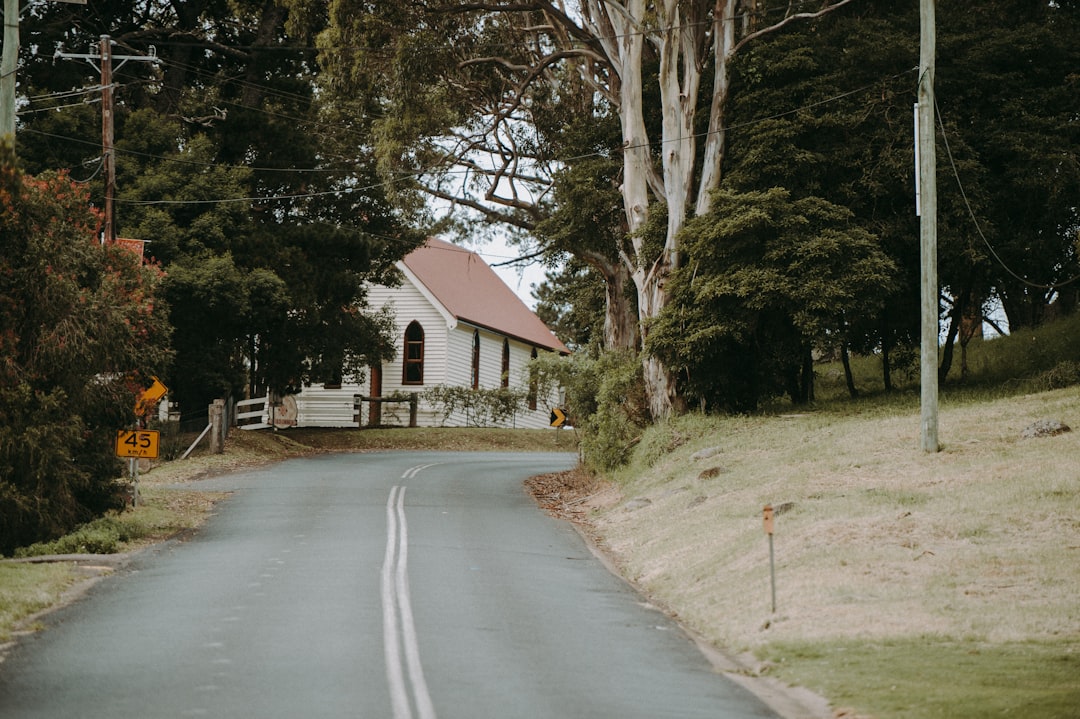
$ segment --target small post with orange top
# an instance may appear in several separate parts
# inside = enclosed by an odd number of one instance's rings
[[[775,614],[776,610],[776,588],[773,533],[774,535],[774,510],[771,504],[764,506],[763,513],[763,518],[764,530],[768,537],[769,547],[770,572],[771,584],[771,595],[772,613]]]

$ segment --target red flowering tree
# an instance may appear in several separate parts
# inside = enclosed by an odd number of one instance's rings
[[[30,177],[17,170],[10,147],[0,147],[0,553],[9,554],[13,548],[57,536],[117,505],[114,483],[123,470],[114,453],[115,432],[134,422],[135,393],[149,376],[164,371],[170,355],[166,307],[154,299],[160,272],[144,265],[135,254],[119,246],[102,246],[97,239],[98,216],[89,205],[87,192],[62,173]]]

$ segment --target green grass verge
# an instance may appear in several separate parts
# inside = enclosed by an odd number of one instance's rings
[[[209,515],[214,503],[224,497],[222,493],[179,491],[145,484],[141,492],[142,501],[139,507],[98,519],[53,542],[41,543],[20,549],[16,553],[20,558],[75,554],[107,554],[129,551],[173,536],[182,531],[196,527]],[[65,561],[44,563],[0,562],[0,642],[8,641],[18,629],[36,629],[22,626],[28,617],[57,604],[65,591],[87,577],[76,571],[74,563]]]
[[[73,585],[78,578],[71,564],[0,564],[0,643],[11,639],[16,628],[28,617],[53,605],[67,589]]]
[[[50,542],[44,542],[17,549],[14,557],[21,558],[74,554],[110,554],[128,551],[148,542],[158,541],[197,525],[207,510],[220,495],[203,495],[174,491],[151,485],[143,485],[140,504],[137,508],[110,514],[83,525],[71,533]]]
[[[774,642],[760,652],[773,668],[772,672],[785,681],[807,687],[828,697],[839,712],[852,711],[882,719],[924,719],[935,717],[954,719],[995,719],[1001,717],[1023,717],[1027,719],[1074,719],[1080,711],[1080,643],[1046,643],[1032,642],[993,644],[974,642],[952,642],[930,637],[873,641]]]

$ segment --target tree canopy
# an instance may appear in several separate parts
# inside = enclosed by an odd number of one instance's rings
[[[81,60],[54,60],[55,51],[85,53],[103,33],[111,36],[117,54],[156,56],[156,62],[117,64],[115,71],[117,185],[116,210],[119,235],[149,241],[147,252],[163,266],[176,334],[176,362],[168,384],[186,412],[201,412],[212,398],[235,394],[297,391],[302,385],[361,376],[367,363],[384,359],[393,347],[385,336],[387,320],[362,313],[365,281],[387,277],[388,268],[424,238],[424,227],[407,223],[404,212],[389,205],[385,184],[375,179],[374,158],[366,147],[371,120],[365,113],[346,118],[319,101],[313,35],[322,28],[323,14],[303,3],[259,2],[146,3],[117,0],[80,7],[54,3],[38,10],[24,24],[22,80],[30,103],[20,114],[19,153],[28,168],[66,167],[89,178],[91,200],[99,206],[105,190],[99,175],[101,122],[93,106],[64,107],[95,81],[93,69]]]
[[[160,299],[160,270],[142,264],[136,254],[118,245],[101,246],[96,237],[101,218],[89,208],[86,191],[61,172],[32,177],[16,170],[9,147],[0,154],[0,553],[10,553],[12,547],[55,536],[117,504],[114,482],[121,468],[114,454],[115,432],[135,421],[136,396],[149,385],[153,376],[166,373],[171,355],[167,305]]]
[[[416,188],[511,226],[529,230],[548,215],[549,195],[561,165],[575,165],[580,156],[554,154],[558,133],[551,133],[550,117],[619,120],[619,192],[623,217],[618,244],[591,258],[609,286],[608,299],[621,300],[623,293],[610,291],[621,277],[596,260],[598,256],[620,262],[619,273],[633,281],[640,338],[669,301],[665,289],[669,273],[681,265],[680,230],[691,216],[705,213],[723,172],[732,62],[756,42],[797,22],[822,17],[853,2],[845,0],[818,3],[811,7],[765,0],[581,2],[576,4],[498,2],[479,4],[450,2],[408,6],[375,5],[341,0],[333,4],[322,57],[334,87],[372,99],[381,109],[378,149],[385,169],[418,178]],[[680,403],[672,374],[656,356],[644,353],[644,374],[650,407],[658,418]],[[643,231],[653,211],[663,212],[667,224],[659,242],[647,242]]]
[[[648,349],[662,356],[677,372],[687,398],[705,409],[715,407],[730,411],[755,410],[760,399],[785,393],[796,403],[804,404],[812,399],[812,352],[842,342],[849,331],[847,318],[880,307],[896,268],[869,233],[855,222],[851,211],[817,197],[794,198],[788,190],[775,188],[747,193],[718,192],[709,213],[689,222],[685,231],[686,264],[672,275],[671,289],[673,300],[654,326]]]
[[[474,240],[498,231],[553,269],[540,310],[576,346],[635,352],[642,372],[619,372],[644,383],[645,415],[659,418],[688,401],[710,409],[744,409],[775,393],[803,402],[813,396],[811,351],[880,353],[886,388],[894,353],[918,341],[918,222],[914,210],[911,104],[915,101],[919,37],[918,6],[877,0],[781,0],[373,3],[356,0],[198,0],[182,3],[93,0],[85,7],[52,3],[34,7],[23,25],[18,150],[32,176],[63,167],[87,186],[91,205],[102,205],[100,125],[93,68],[62,54],[87,51],[108,33],[122,53],[158,58],[115,68],[117,221],[121,235],[145,240],[165,275],[159,291],[168,301],[175,351],[169,385],[186,406],[200,409],[211,397],[342,381],[392,353],[387,319],[363,311],[365,282],[391,279],[391,267],[427,234],[456,232]],[[1075,2],[956,1],[938,8],[940,306],[948,350],[961,325],[997,302],[1016,329],[1075,308],[1080,277],[1080,137],[1075,103],[1080,62],[1080,9]],[[951,354],[946,350],[939,373],[947,377]]]

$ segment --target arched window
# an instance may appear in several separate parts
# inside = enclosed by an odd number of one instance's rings
[[[505,337],[504,339],[502,350],[501,381],[501,388],[509,388],[510,368],[510,347],[508,341]]]
[[[538,401],[538,388],[537,369],[530,361],[529,374],[529,385],[527,399],[529,410],[536,410]],[[538,357],[537,349],[533,347],[530,360],[534,360]]]
[[[472,363],[471,372],[472,370],[472,389],[479,389],[480,385],[480,338],[478,330],[474,330],[473,340]]]
[[[402,383],[408,385],[416,385],[423,384],[424,338],[424,332],[422,326],[417,321],[412,321],[406,328],[404,339],[403,368],[403,376]]]

